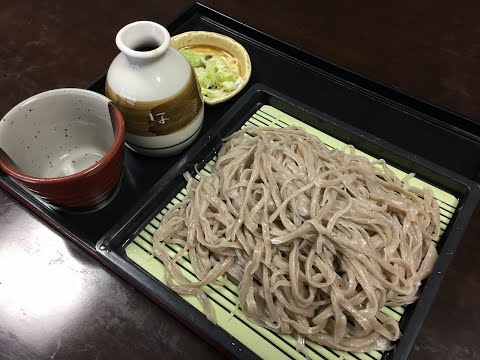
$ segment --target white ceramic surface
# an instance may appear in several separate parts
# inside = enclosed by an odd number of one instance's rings
[[[140,101],[144,102],[155,101],[173,96],[184,87],[190,74],[190,66],[187,60],[177,51],[169,47],[170,41],[170,35],[164,27],[156,23],[145,21],[139,21],[126,26],[119,31],[116,37],[116,43],[121,52],[116,57],[111,64],[107,76],[107,81],[113,91],[122,97],[133,102]],[[146,43],[154,43],[161,44],[157,49],[150,51],[134,51],[135,47]]]
[[[136,106],[154,108],[158,104],[173,99],[186,88],[192,73],[191,65],[177,50],[170,47],[170,35],[164,27],[156,23],[147,21],[139,21],[127,25],[118,32],[116,39],[116,43],[121,52],[112,62],[108,71],[106,81],[108,89],[107,93],[124,114],[126,125],[126,134],[125,138],[128,146],[138,152],[150,156],[167,156],[179,152],[189,145],[193,139],[192,135],[198,133],[203,121],[203,102],[200,111],[188,125],[171,134],[154,136],[150,133],[148,136],[130,131],[129,122],[130,120],[126,108],[131,112],[135,111]],[[145,44],[155,44],[159,46],[149,51],[135,51],[138,47]],[[148,123],[149,117],[144,115],[144,121]],[[185,109],[190,105],[186,104]]]
[[[45,178],[60,177],[70,175],[86,169],[93,165],[105,155],[114,142],[114,136],[107,105],[109,100],[102,95],[84,89],[56,89],[36,95],[22,102],[5,115],[0,121],[0,145],[26,175]]]

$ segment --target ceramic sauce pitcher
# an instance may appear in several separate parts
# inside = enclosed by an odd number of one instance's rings
[[[130,24],[121,29],[116,36],[116,44],[121,52],[113,61],[109,68],[106,81],[106,94],[117,106],[124,116],[126,128],[125,138],[127,146],[139,153],[150,156],[168,156],[180,152],[194,141],[200,131],[204,115],[204,106],[200,90],[193,69],[180,52],[170,46],[170,35],[164,27],[156,23],[147,21],[139,21]]]

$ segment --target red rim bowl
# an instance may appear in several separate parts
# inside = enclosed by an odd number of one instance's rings
[[[106,97],[88,90],[78,89],[56,89],[39,94],[23,101],[7,113],[1,121],[8,123],[13,114],[22,109],[31,104],[35,105],[35,101],[40,101],[47,96],[53,96],[67,93],[79,98],[86,96],[92,100],[104,103],[110,116],[114,138],[113,143],[105,154],[94,164],[85,169],[66,176],[54,177],[41,177],[29,175],[23,172],[4,155],[0,155],[0,168],[8,175],[44,200],[55,205],[75,209],[86,208],[97,204],[104,200],[112,194],[119,182],[123,168],[125,127],[122,114]],[[8,154],[13,161],[15,161],[15,154]],[[4,125],[0,123],[0,135]]]

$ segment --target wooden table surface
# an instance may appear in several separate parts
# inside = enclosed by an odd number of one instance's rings
[[[0,359],[162,359],[221,358],[217,351],[159,307],[81,249],[53,230],[0,189]],[[245,23],[357,72],[474,119],[480,120],[480,5],[477,0],[444,1],[410,0],[391,2],[375,0],[358,1],[283,1],[223,0],[204,3]],[[187,6],[189,1],[61,1],[17,1],[1,1],[0,12],[0,90],[0,113],[5,113],[23,99],[44,90],[62,87],[82,87],[106,70],[118,51],[114,42],[115,34],[124,24],[144,18],[165,24]],[[447,273],[439,292],[410,355],[411,359],[480,359],[480,274],[478,258],[480,253],[480,212],[477,211]]]

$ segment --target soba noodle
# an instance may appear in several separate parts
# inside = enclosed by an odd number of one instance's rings
[[[298,128],[275,129],[250,127],[232,134],[219,153],[213,174],[197,181],[187,174],[189,192],[182,203],[168,211],[154,237],[154,252],[167,268],[167,283],[176,293],[197,295],[204,308],[207,317],[214,320],[212,307],[202,288],[226,274],[238,281],[240,308],[251,321],[283,334],[291,334],[301,341],[305,338],[334,349],[350,351],[387,350],[400,335],[398,323],[379,310],[385,305],[403,305],[415,302],[421,281],[429,275],[438,253],[431,239],[439,239],[440,223],[438,206],[430,190],[419,189],[399,180],[382,160],[371,162],[363,157],[355,155],[352,147],[343,150],[330,149],[316,137]],[[176,262],[187,253],[199,281],[191,283],[182,275]],[[172,259],[167,255],[164,243],[181,245],[182,250]]]

